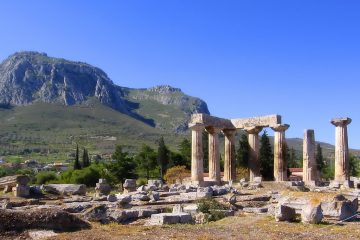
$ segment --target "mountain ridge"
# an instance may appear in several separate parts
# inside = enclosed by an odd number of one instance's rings
[[[3,106],[24,106],[38,102],[62,104],[69,106],[77,104],[84,104],[93,96],[103,104],[143,122],[155,127],[159,125],[154,122],[146,116],[141,115],[141,111],[136,111],[140,102],[151,100],[159,103],[163,105],[173,105],[179,107],[184,113],[183,119],[177,121],[173,124],[172,129],[165,129],[178,133],[186,131],[187,128],[186,123],[189,119],[192,113],[209,113],[206,102],[198,98],[189,96],[185,94],[178,88],[174,88],[168,85],[161,85],[149,88],[142,88],[138,89],[125,87],[116,85],[108,76],[104,71],[87,63],[72,61],[60,58],[49,57],[46,53],[42,53],[31,51],[25,51],[12,54],[0,64],[0,104]]]

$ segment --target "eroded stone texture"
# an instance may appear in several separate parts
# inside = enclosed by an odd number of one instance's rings
[[[275,181],[286,181],[287,179],[287,166],[285,156],[286,145],[285,132],[289,127],[289,125],[285,124],[280,124],[270,127],[275,131],[274,134],[274,175]]]
[[[203,152],[202,137],[202,133],[204,129],[204,125],[198,124],[190,126],[192,131],[192,152],[191,173],[191,179],[193,183],[200,184],[203,182]]]
[[[208,147],[209,147],[208,153],[209,151],[209,180],[214,181],[218,184],[221,180],[220,169],[220,160],[219,143],[219,139],[218,135],[221,129],[217,129],[213,127],[209,127],[205,129],[208,133],[209,139]]]
[[[316,145],[315,141],[315,137],[314,130],[307,129],[306,128],[304,132],[303,147],[303,180],[306,184],[307,183],[318,180],[317,174],[316,159],[315,145]]]
[[[267,127],[279,124],[281,124],[281,116],[279,115],[266,115],[268,116],[263,116],[247,118],[235,119],[231,119],[231,121],[235,128],[240,129],[242,129],[250,127]]]
[[[343,182],[347,180],[349,180],[349,159],[348,142],[347,125],[351,123],[352,120],[349,118],[335,118],[331,120],[331,122],[336,127],[335,134],[336,132],[335,143],[335,175],[334,180],[339,182]]]
[[[244,129],[248,132],[249,152],[248,166],[250,171],[250,181],[253,181],[255,177],[256,177],[260,176],[260,172],[259,151],[259,145],[260,147],[259,138],[259,133],[264,128],[260,127],[249,127]]]
[[[227,130],[223,130],[223,131],[225,138],[225,150],[224,171],[224,181],[232,181],[236,179],[235,157],[235,136],[236,130],[232,129],[225,129]]]
[[[220,129],[231,129],[235,128],[230,120],[216,117],[205,114],[192,114],[189,126],[190,128],[194,125],[201,124],[199,125],[203,125],[206,127],[212,127]]]

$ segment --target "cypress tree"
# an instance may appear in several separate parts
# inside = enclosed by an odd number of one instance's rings
[[[268,136],[266,131],[264,131],[261,137],[260,142],[259,158],[261,165],[260,171],[262,176],[265,180],[273,180],[274,165],[273,164],[274,158],[271,144]]]
[[[158,149],[157,160],[160,167],[160,175],[162,179],[164,175],[165,175],[169,161],[169,151],[166,145],[165,144],[164,139],[162,136],[159,140],[158,145]]]
[[[320,172],[320,174],[323,169],[325,165],[323,156],[322,152],[322,148],[321,148],[320,144],[317,144],[316,155],[316,161],[318,173],[319,172]]]
[[[237,151],[236,158],[237,167],[241,167],[248,168],[249,150],[249,145],[248,138],[247,134],[242,134],[239,141],[239,147]]]
[[[76,148],[75,160],[74,165],[74,170],[78,170],[81,169],[81,165],[79,159],[79,148],[77,143]]]
[[[82,158],[83,166],[84,168],[90,166],[90,162],[88,152],[84,147],[83,151],[83,155]]]

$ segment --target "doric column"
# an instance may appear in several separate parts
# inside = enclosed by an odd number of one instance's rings
[[[352,120],[349,118],[335,118],[331,120],[331,123],[336,126],[336,130],[335,131],[336,135],[335,140],[335,177],[335,181],[343,182],[347,180],[349,180],[349,163],[348,142],[347,125],[351,123]]]
[[[192,182],[199,184],[203,183],[203,154],[202,137],[202,133],[204,129],[204,126],[200,124],[196,124],[191,126],[190,127],[192,131],[192,150],[191,171],[191,178]]]
[[[259,133],[264,128],[262,127],[248,127],[250,128],[245,128],[248,134],[249,150],[249,154],[248,165],[250,172],[250,181],[253,181],[254,177],[256,177],[260,176],[260,172],[259,151],[259,144],[260,146],[259,139]]]
[[[235,142],[234,138],[236,130],[237,129],[224,129],[223,132],[225,136],[225,151],[224,170],[224,181],[226,181],[235,180],[236,178],[235,157]]]
[[[303,180],[306,184],[306,182],[310,182],[318,180],[317,171],[315,147],[316,147],[315,140],[314,130],[307,129],[306,128],[304,132],[303,147]]]
[[[286,145],[285,132],[289,127],[289,125],[285,124],[279,124],[275,126],[270,127],[275,131],[274,136],[274,175],[275,181],[286,181],[287,179],[287,166],[285,156],[286,158]]]
[[[219,142],[219,138],[218,133],[219,135],[220,130],[213,127],[207,127],[206,130],[208,132],[209,142],[208,140],[209,158],[209,180],[218,182],[219,184],[221,180],[220,169],[220,161]]]

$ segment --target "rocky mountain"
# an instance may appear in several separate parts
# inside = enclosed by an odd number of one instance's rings
[[[105,72],[98,68],[85,63],[70,61],[64,59],[49,57],[46,53],[30,52],[29,51],[16,53],[10,56],[0,64],[0,104],[3,106],[24,106],[36,103],[50,103],[66,105],[67,106],[87,104],[93,97],[103,104],[152,126],[175,132],[182,132],[186,130],[186,124],[189,118],[192,113],[209,113],[206,103],[199,99],[185,95],[181,90],[167,85],[146,89],[132,89],[115,85]],[[172,111],[176,111],[176,117],[169,122],[164,123],[162,120],[169,121],[165,116],[168,108]],[[157,109],[143,109],[143,107],[148,108],[154,107]],[[154,103],[149,106],[149,102]]]

